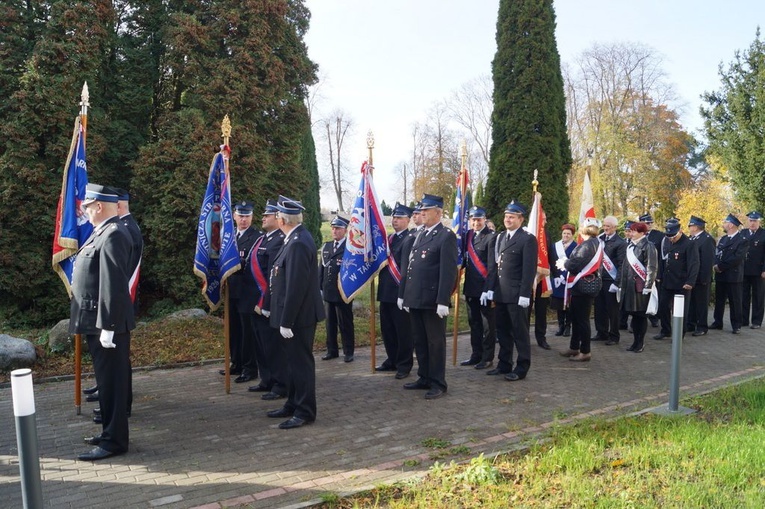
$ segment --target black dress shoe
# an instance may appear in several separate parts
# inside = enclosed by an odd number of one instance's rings
[[[609,338],[598,335],[591,337],[591,341],[605,341]]]
[[[86,437],[84,438],[84,442],[89,445],[92,445],[97,446],[101,442],[102,438],[101,434],[90,437]]]
[[[439,388],[432,388],[426,393],[424,397],[428,400],[437,399],[445,395],[446,393],[447,392]]]
[[[99,395],[98,391],[95,392],[86,396],[86,401],[89,402],[95,402],[99,401]]]
[[[375,367],[375,371],[379,372],[383,372],[396,371],[395,367],[390,365],[382,364],[382,365]]]
[[[486,372],[487,375],[493,376],[504,375],[508,373],[509,372],[504,372],[499,369],[500,368],[496,368]]]
[[[735,329],[734,330],[733,328],[732,333],[737,335],[741,333],[741,329],[739,328]]]
[[[721,330],[723,329],[723,325],[719,323],[713,323],[707,328],[717,330]]]
[[[408,377],[409,376],[409,372],[397,372],[395,376],[395,379],[400,380]]]
[[[283,407],[279,409],[267,412],[267,416],[271,418],[276,418],[293,417],[294,412]]]
[[[97,390],[98,392],[98,386],[96,385],[89,388],[83,389],[82,391],[84,394],[89,395],[95,393]]]
[[[644,345],[642,345],[638,347],[635,347],[632,351],[635,353],[642,353],[644,350]]]
[[[667,335],[669,334],[660,333],[655,335],[652,338],[655,340],[662,340],[671,336]]]
[[[94,461],[104,459],[115,455],[117,454],[99,447],[96,447],[90,451],[86,453],[80,454],[77,458],[78,460],[87,461]]]
[[[630,347],[626,348],[626,351],[630,351],[631,352],[635,350],[635,345],[631,345]]]
[[[544,339],[537,341],[539,347],[540,347],[546,350],[550,350],[551,348],[551,346],[547,343],[548,342]]]
[[[614,345],[619,344],[619,340],[610,339],[604,343],[606,344],[604,345],[610,346]]]
[[[482,361],[480,362],[473,367],[478,370],[486,369],[492,366],[494,362],[490,361]]]
[[[753,324],[749,327],[752,329],[760,329],[761,327],[761,325],[759,324]]]
[[[505,375],[505,380],[510,381],[518,381],[522,379],[518,374],[514,372],[510,372]]]
[[[565,329],[561,328],[553,335],[558,336],[562,336],[564,332],[564,330]]]
[[[252,380],[256,378],[249,374],[241,374],[233,381],[236,383],[244,383]]]
[[[570,326],[568,326],[564,329],[563,336],[564,337],[570,337],[571,334],[571,330]]]
[[[264,385],[260,384],[259,384],[255,386],[250,386],[248,389],[249,392],[270,392],[270,388]]]
[[[344,357],[344,361],[345,363],[349,363],[354,361],[354,356],[352,355],[345,355]]]
[[[403,388],[407,390],[426,390],[430,389],[430,385],[420,380],[417,380],[417,381],[404,384]]]
[[[707,333],[707,331],[703,331],[699,330],[700,331],[694,331],[692,334],[692,336],[696,337],[706,335]]]
[[[329,360],[334,359],[339,357],[339,355],[338,353],[330,354],[332,353],[328,353],[321,357],[322,360]]]
[[[462,366],[470,366],[478,364],[480,361],[480,359],[475,359],[471,358],[460,362],[461,367]]]
[[[241,375],[242,371],[242,368],[231,368],[229,372],[230,375]],[[218,370],[220,375],[225,376],[225,369]]]
[[[260,399],[267,400],[276,400],[284,398],[285,396],[273,392],[269,392],[267,393],[262,395]]]
[[[291,429],[301,427],[305,425],[309,424],[313,422],[296,417],[293,416],[288,420],[279,424],[279,429]]]
[[[95,424],[102,424],[103,422],[103,420],[101,414],[96,414],[98,415],[94,415],[93,419],[92,419]]]

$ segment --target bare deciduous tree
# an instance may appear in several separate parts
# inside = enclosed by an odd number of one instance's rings
[[[471,181],[479,185],[484,182],[488,171],[491,142],[491,117],[493,106],[493,83],[490,75],[486,74],[467,82],[454,92],[448,102],[448,108],[452,119],[468,133],[467,138],[473,142],[468,143]]]
[[[320,122],[322,126],[322,136],[327,145],[330,175],[333,188],[336,197],[339,210],[345,210],[343,205],[344,191],[346,184],[345,171],[345,167],[343,159],[343,149],[346,136],[352,133],[354,125],[352,119],[345,114],[342,110],[338,109],[328,117],[323,118]]]

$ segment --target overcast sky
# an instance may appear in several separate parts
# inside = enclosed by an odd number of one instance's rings
[[[395,165],[409,158],[412,124],[424,120],[426,112],[433,103],[446,98],[462,84],[490,71],[490,65],[496,49],[495,36],[499,0],[305,0],[312,14],[311,27],[306,38],[309,55],[319,66],[322,78],[314,120],[338,108],[344,110],[356,124],[355,135],[347,140],[347,160],[354,172],[367,157],[366,132],[372,130],[375,138],[374,157],[376,186],[379,197],[392,205],[401,195],[401,185],[394,174]],[[701,93],[721,88],[717,66],[733,61],[735,51],[747,49],[755,39],[758,25],[765,23],[765,0],[632,0],[555,0],[554,5],[557,20],[556,37],[562,63],[570,62],[595,43],[635,42],[647,45],[663,57],[663,67],[680,99],[675,105],[685,128],[695,134],[702,124],[698,113]],[[322,207],[335,207],[332,190],[325,187],[322,191]],[[321,173],[325,149],[317,138]],[[352,189],[358,185],[358,178],[353,174],[350,179]]]

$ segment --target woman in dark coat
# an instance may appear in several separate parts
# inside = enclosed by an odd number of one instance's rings
[[[570,296],[570,302],[569,306],[571,319],[572,331],[569,349],[560,353],[571,361],[584,362],[591,360],[590,345],[591,333],[590,318],[594,296],[583,294],[580,289],[578,280],[569,290]],[[558,260],[558,267],[569,271],[569,279],[574,278],[581,273],[586,274],[593,273],[599,280],[602,261],[602,250],[598,236],[599,229],[597,220],[591,219],[586,219],[580,231],[583,242],[575,248],[568,259]]]
[[[644,348],[644,338],[647,328],[646,310],[649,302],[652,289],[657,275],[658,259],[656,248],[646,237],[648,229],[646,223],[638,222],[633,224],[629,227],[633,231],[631,242],[627,249],[627,254],[624,259],[619,287],[619,296],[622,310],[632,316],[633,344],[626,350],[638,353],[642,352]]]

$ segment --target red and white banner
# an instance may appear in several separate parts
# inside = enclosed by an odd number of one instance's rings
[[[552,292],[552,283],[550,277],[549,252],[548,253],[547,237],[545,231],[545,214],[542,207],[541,197],[541,193],[536,191],[532,208],[529,216],[528,231],[536,237],[538,246],[537,274],[535,280],[535,285],[541,283],[542,297],[548,297]]]
[[[586,218],[591,218],[595,220],[596,216],[594,205],[593,195],[589,173],[589,172],[585,171],[582,192],[578,227],[581,228]],[[581,244],[582,240],[581,235],[577,235],[577,244]]]

